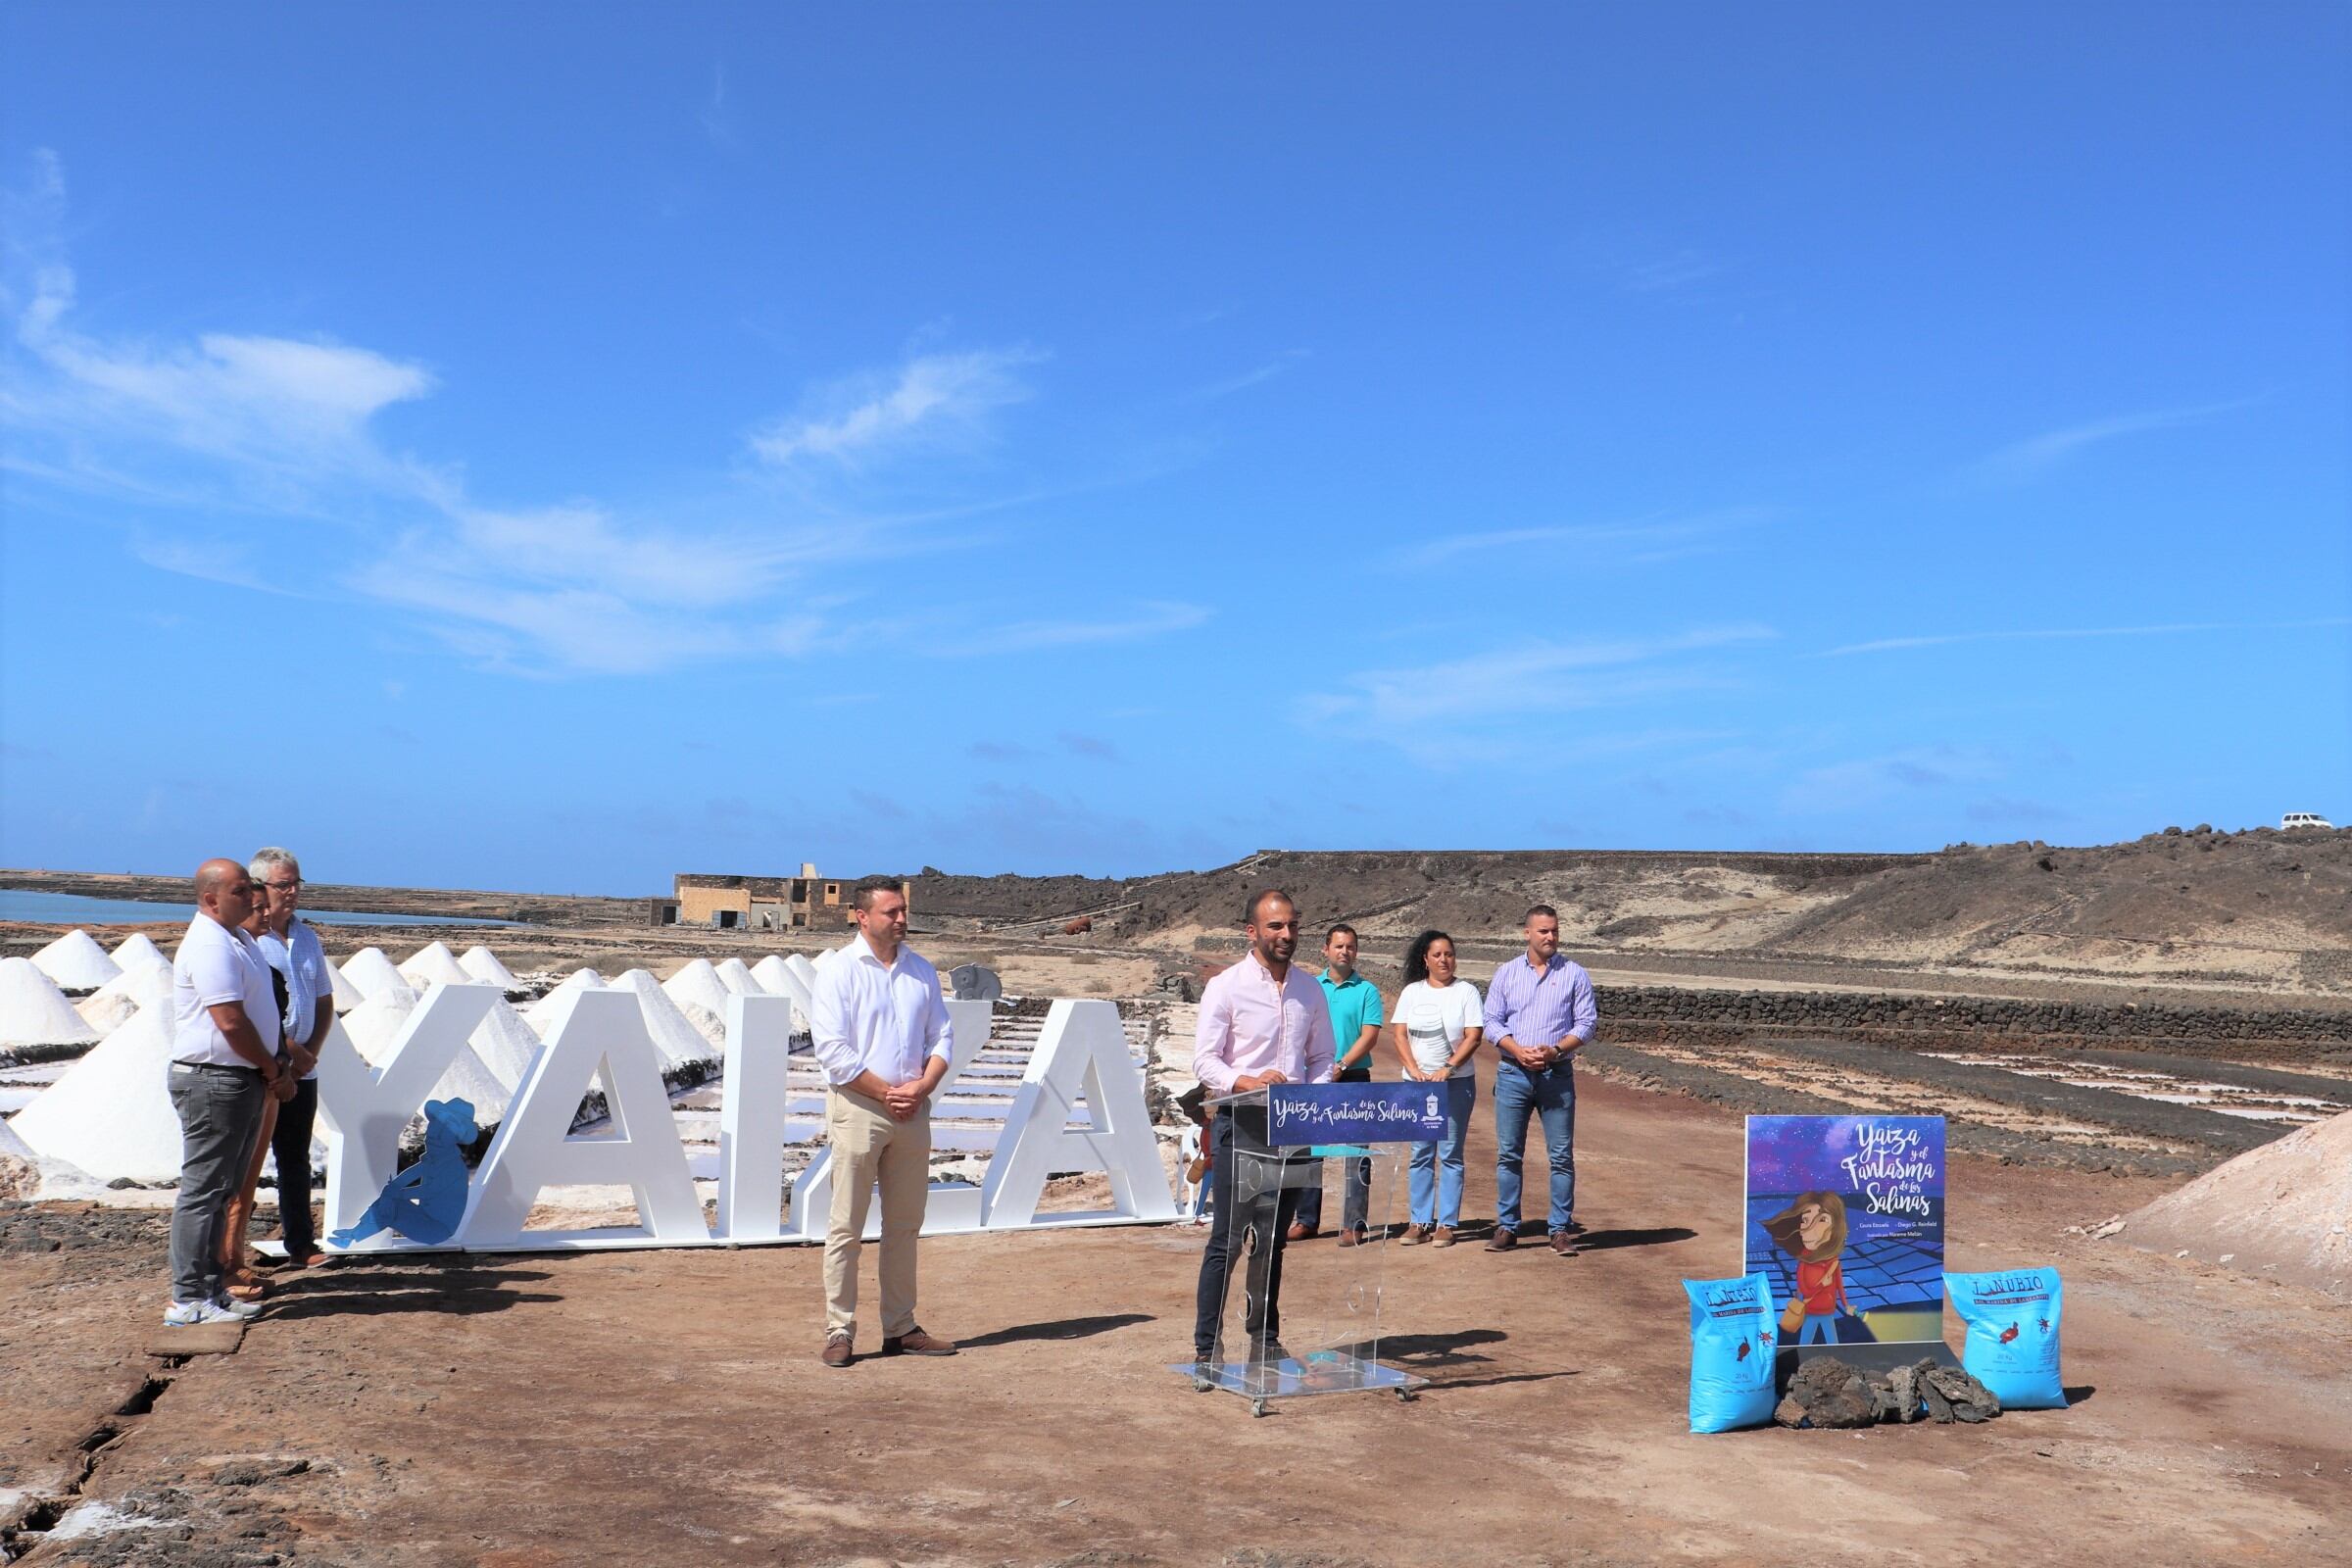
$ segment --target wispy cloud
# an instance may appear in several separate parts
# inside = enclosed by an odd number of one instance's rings
[[[1726,264],[1703,255],[1694,248],[1682,247],[1665,254],[1624,264],[1619,269],[1619,285],[1630,292],[1652,293],[1680,288],[1722,273],[1727,270]]]
[[[1055,737],[1063,750],[1070,755],[1091,760],[1116,762],[1119,759],[1119,753],[1109,742],[1099,737],[1063,730]]]
[[[1988,478],[2019,479],[2038,474],[2087,447],[2130,435],[2201,423],[2251,405],[2255,399],[2236,399],[2221,402],[2122,414],[2060,428],[2008,445],[1981,460],[1976,469]]]
[[[1594,708],[1722,684],[1723,677],[1692,662],[1690,657],[1773,639],[1778,634],[1768,626],[1750,623],[1709,627],[1659,638],[1566,643],[1539,641],[1418,667],[1365,671],[1348,676],[1342,690],[1308,695],[1298,705],[1299,717],[1310,724],[1368,725],[1370,731],[1424,755],[1441,755],[1464,733],[1533,714]]]
[[[2324,617],[2311,619],[2269,622],[2180,622],[2118,627],[1991,629],[1886,638],[1848,644],[1827,650],[1812,657],[1831,658],[1974,643],[2144,637],[2230,632],[2262,632],[2352,627],[2352,617]]]
[[[728,113],[728,88],[724,65],[713,66],[711,86],[697,115],[698,122],[709,139],[716,146],[730,149],[738,145]]]
[[[34,483],[134,501],[150,517],[127,543],[141,562],[182,575],[269,591],[331,595],[394,609],[477,663],[528,675],[641,673],[708,662],[798,658],[832,646],[826,616],[845,597],[825,582],[855,564],[957,545],[959,536],[861,508],[874,486],[846,483],[848,469],[983,433],[991,412],[1029,395],[1016,370],[1041,357],[1025,348],[919,355],[888,375],[834,385],[808,398],[805,415],[768,431],[761,450],[781,465],[824,463],[840,492],[823,505],[780,495],[775,476],[742,472],[635,512],[584,498],[493,505],[471,493],[461,466],[398,450],[384,432],[391,410],[435,394],[440,378],[420,362],[329,338],[217,329],[158,340],[85,326],[64,243],[63,166],[46,152],[32,159],[32,178],[0,190],[0,424],[7,432],[6,471]],[[1031,623],[995,634],[1005,649],[1148,634],[1152,628]],[[266,551],[232,529],[302,521],[302,533],[272,532]],[[162,517],[202,516],[203,533],[174,534]],[[711,112],[726,108],[724,75],[713,77]]]
[[[932,652],[949,657],[966,657],[1130,642],[1190,630],[1206,622],[1213,612],[1205,607],[1174,602],[1153,602],[1139,607],[1133,614],[1113,619],[1042,619],[1009,623],[937,645]]]
[[[1310,351],[1301,347],[1285,351],[1249,371],[1196,389],[1191,396],[1198,401],[1213,401],[1260,384],[1283,374],[1310,357]]]
[[[1735,532],[1785,516],[1781,509],[1758,506],[1739,506],[1681,515],[1661,515],[1605,523],[1549,524],[1476,531],[1443,536],[1394,552],[1384,563],[1395,569],[1420,570],[1468,555],[1495,555],[1517,550],[1535,552],[1552,547],[1590,561],[1595,554],[1625,564],[1642,564],[1690,556],[1721,545]]]
[[[1964,785],[1979,785],[2007,771],[2004,758],[1981,748],[1937,746],[1906,749],[1887,754],[1839,761],[1801,770],[1782,791],[1782,806],[1792,812],[1816,812],[1864,808],[1893,796]]]
[[[1032,349],[1016,348],[929,354],[914,357],[892,372],[869,373],[837,382],[814,395],[801,413],[777,421],[751,437],[751,449],[770,463],[786,466],[807,458],[850,465],[920,443],[975,439],[985,431],[991,415],[1033,394],[1017,371],[1044,357]]]

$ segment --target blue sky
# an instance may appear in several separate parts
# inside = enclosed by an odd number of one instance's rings
[[[678,869],[1149,870],[1222,862],[1260,847],[1933,848],[1953,840],[2109,841],[2172,824],[2250,825],[2300,808],[2352,819],[2352,250],[2344,199],[2352,16],[2338,5],[1875,7],[466,6],[224,10],[17,3],[0,12],[0,864],[170,871],[278,840],[319,879],[645,893]]]

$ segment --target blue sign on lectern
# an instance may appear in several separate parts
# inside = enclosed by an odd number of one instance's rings
[[[1442,1138],[1446,1128],[1445,1100],[1441,1086],[1408,1082],[1274,1085],[1267,1090],[1268,1144],[1278,1146],[1434,1142]]]

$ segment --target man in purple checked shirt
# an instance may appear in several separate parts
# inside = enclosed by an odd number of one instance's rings
[[[1515,1249],[1522,1218],[1522,1166],[1530,1113],[1541,1116],[1549,1166],[1548,1242],[1554,1253],[1571,1254],[1581,1228],[1573,1221],[1575,1092],[1573,1054],[1595,1038],[1597,1010],[1590,976],[1579,964],[1558,956],[1558,919],[1552,907],[1540,904],[1527,912],[1524,928],[1526,955],[1500,965],[1491,980],[1484,1007],[1485,1035],[1499,1051],[1494,1091],[1497,1223],[1486,1250],[1500,1251]]]

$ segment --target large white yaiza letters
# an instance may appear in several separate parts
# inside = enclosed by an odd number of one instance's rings
[[[357,1225],[396,1170],[400,1136],[503,992],[490,985],[446,985],[433,988],[412,1012],[378,1067],[370,1067],[336,1020],[321,1046],[318,1068],[318,1114],[327,1151],[324,1235]],[[387,1232],[382,1246],[403,1245]]]
[[[988,1228],[1002,1229],[1132,1220],[1175,1219],[1175,1205],[1157,1151],[1140,1079],[1129,1056],[1124,1031],[1115,1004],[1105,1001],[1063,999],[1054,1003],[987,1173],[984,1198]],[[1107,1173],[1115,1206],[1112,1212],[1038,1213],[1037,1205],[1051,1174],[1097,1167]],[[1068,1129],[1075,1102],[1082,1092],[1090,1114],[1089,1126],[1076,1132]]]
[[[717,1211],[718,1233],[732,1241],[768,1240],[782,1237],[782,1157],[787,1139],[791,1025],[796,1003],[789,997],[734,995],[727,1002],[720,1134],[721,1186]]]
[[[634,1231],[532,1234],[533,1241],[634,1240],[685,1243],[710,1241],[658,1060],[634,992],[583,991],[554,1037],[537,1053],[482,1162],[458,1241],[461,1246],[509,1247],[524,1240],[523,1221],[540,1188],[550,1185],[627,1185],[634,1195],[641,1224]],[[601,1080],[611,1115],[612,1132],[572,1137],[571,1120],[592,1080]]]

